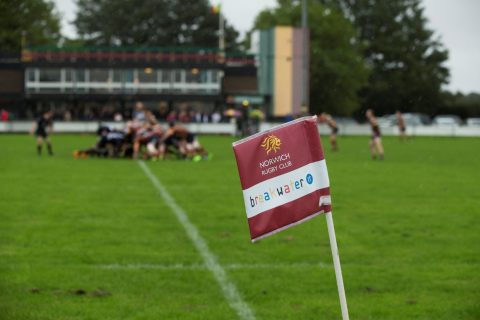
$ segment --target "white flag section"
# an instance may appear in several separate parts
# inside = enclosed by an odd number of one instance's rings
[[[285,204],[303,197],[315,191],[329,187],[329,180],[325,160],[321,160],[309,164],[284,174],[257,184],[243,191],[247,215],[248,219],[258,214]]]

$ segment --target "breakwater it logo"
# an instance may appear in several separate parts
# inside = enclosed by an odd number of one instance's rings
[[[267,191],[266,189],[259,194],[255,194],[249,195],[250,204],[251,208],[253,208],[264,203],[267,203],[271,200],[275,198],[281,198],[290,194],[290,193],[303,192],[308,186],[313,184],[314,180],[312,173],[308,173],[305,177],[298,178],[294,180],[290,180],[289,182],[285,181],[276,186],[271,186]]]
[[[261,145],[266,151],[267,152],[267,156],[273,150],[275,154],[279,149],[280,151],[281,141],[278,137],[277,137],[274,135],[268,135],[263,141]]]

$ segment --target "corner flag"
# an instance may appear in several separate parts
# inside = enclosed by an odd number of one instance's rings
[[[328,174],[317,126],[316,117],[304,117],[259,133],[233,143],[234,150],[243,191],[244,201],[252,242],[307,220],[319,214],[331,211],[331,206]]]
[[[342,315],[343,320],[349,320],[348,310],[331,210],[330,187],[327,169],[318,131],[316,116],[301,118],[256,134],[234,143],[233,146],[240,178],[251,237],[253,242],[297,224],[301,223],[321,213],[325,213],[337,284]]]

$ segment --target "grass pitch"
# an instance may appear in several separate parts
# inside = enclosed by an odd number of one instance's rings
[[[33,137],[23,135],[1,135],[0,141],[0,319],[237,319],[216,282],[175,217],[135,161],[97,159],[75,160],[70,156],[73,149],[90,145],[96,140],[93,136],[53,136],[55,157],[36,157]],[[367,137],[340,137],[340,153],[330,153],[324,140],[331,183],[334,217],[351,319],[480,319],[480,139],[417,138],[403,144],[394,138],[385,138],[386,162],[370,161]],[[250,243],[239,181],[229,137],[200,137],[203,144],[215,154],[213,161],[196,163],[180,161],[148,163],[149,167],[185,211],[258,319],[340,319],[340,310],[325,221],[322,216],[254,244]]]

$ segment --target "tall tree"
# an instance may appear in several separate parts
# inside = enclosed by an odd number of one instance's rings
[[[20,52],[22,46],[22,42],[27,45],[40,45],[57,44],[61,37],[60,30],[60,17],[52,2],[45,0],[18,0],[14,1],[4,0],[0,0],[0,51],[5,52],[16,53]]]
[[[218,47],[219,15],[211,10],[208,0],[151,0],[147,1],[129,0],[77,0],[78,12],[74,23],[80,36],[90,44],[97,45],[122,45],[180,47]],[[225,21],[226,50],[231,51],[237,50],[237,42],[238,32]]]
[[[448,52],[441,43],[427,27],[427,20],[420,0],[323,0],[324,3],[334,4],[343,9],[345,15],[354,22],[365,48],[364,55],[372,70],[368,85],[362,92],[365,108],[373,107],[383,113],[390,113],[396,110],[428,112],[432,114],[442,103],[441,87],[449,81],[449,71],[445,65],[448,58]]]
[[[358,90],[365,84],[368,72],[363,62],[360,48],[356,39],[356,31],[352,25],[338,10],[324,6],[315,1],[311,0],[308,5],[308,17],[310,33],[310,111],[315,113],[324,111],[339,115],[351,115],[359,106]],[[301,1],[278,0],[278,6],[274,9],[260,12],[255,21],[254,29],[264,29],[276,26],[292,26],[299,27],[301,23]]]

